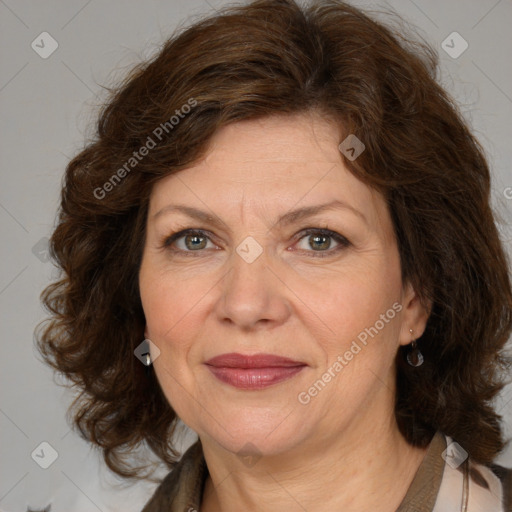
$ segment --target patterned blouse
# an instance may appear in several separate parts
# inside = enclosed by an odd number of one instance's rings
[[[464,450],[449,437],[437,431],[420,466],[397,512],[512,512],[512,470],[495,465],[490,467],[479,465],[471,461]],[[200,512],[200,507],[204,485],[208,471],[199,440],[188,449],[174,469],[166,476],[144,508],[142,512]]]

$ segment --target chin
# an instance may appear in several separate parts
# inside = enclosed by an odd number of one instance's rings
[[[306,430],[308,430],[305,420],[299,421],[286,411],[264,410],[260,409],[256,410],[247,408],[243,410],[243,418],[240,410],[222,414],[223,426],[216,424],[203,425],[197,431],[200,437],[203,433],[229,452],[240,454],[252,451],[260,455],[270,456],[277,455],[292,449],[303,441],[307,436]],[[223,429],[224,424],[230,426]]]

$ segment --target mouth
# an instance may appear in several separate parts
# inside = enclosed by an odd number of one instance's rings
[[[268,354],[245,355],[234,353],[230,353],[217,356],[205,362],[205,364],[212,374],[219,380],[227,384],[240,389],[251,390],[256,390],[265,388],[292,378],[306,368],[307,364],[287,358]]]

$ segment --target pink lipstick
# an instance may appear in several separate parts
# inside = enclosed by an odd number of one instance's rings
[[[289,379],[298,373],[308,365],[299,361],[295,361],[288,358],[266,354],[244,355],[236,353],[229,353],[214,357],[205,363],[208,368],[216,378],[223,382],[238,388],[248,390],[255,390],[262,389],[282,381]]]

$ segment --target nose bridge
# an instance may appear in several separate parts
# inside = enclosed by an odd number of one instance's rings
[[[218,313],[221,319],[229,320],[233,323],[245,328],[250,328],[259,323],[282,322],[285,318],[289,310],[283,290],[283,285],[275,276],[269,267],[273,266],[270,255],[264,250],[263,244],[248,236],[236,248],[231,255],[229,272],[223,281],[222,296],[219,302]]]

